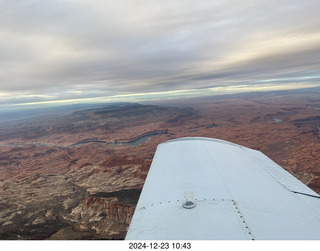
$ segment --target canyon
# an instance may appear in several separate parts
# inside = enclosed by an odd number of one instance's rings
[[[125,235],[158,144],[174,138],[187,137],[209,137],[230,141],[262,152],[315,191],[320,193],[320,89],[311,89],[226,95],[197,98],[161,100],[138,103],[127,103],[107,104],[53,116],[44,116],[0,123],[0,239],[48,239],[52,240],[79,239],[123,239]]]

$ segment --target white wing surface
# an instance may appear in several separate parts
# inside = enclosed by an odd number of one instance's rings
[[[127,234],[126,239],[137,240],[244,240],[262,239],[266,240],[313,239],[320,239],[320,196],[295,178],[281,167],[260,152],[238,145],[221,140],[205,138],[183,138],[169,141],[159,145],[155,155]]]

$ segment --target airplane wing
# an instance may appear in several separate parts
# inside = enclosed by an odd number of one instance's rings
[[[126,236],[126,240],[278,240],[289,240],[320,239],[320,196],[298,180],[262,153],[239,145],[217,139],[203,138],[182,138],[168,141],[159,145],[155,155]]]

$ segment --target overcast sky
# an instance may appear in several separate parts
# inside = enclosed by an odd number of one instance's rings
[[[114,0],[0,0],[0,105],[42,102],[80,102],[84,101],[125,100],[179,96],[201,95],[205,93],[234,92],[246,90],[298,88],[320,85],[320,0],[198,0]]]

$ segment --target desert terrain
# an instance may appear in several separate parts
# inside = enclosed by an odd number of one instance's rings
[[[32,118],[4,123],[0,123],[0,239],[124,239],[127,230],[156,149],[157,145],[171,139],[183,137],[209,137],[225,140],[261,151],[315,191],[320,193],[320,89],[306,89],[297,91],[266,92],[216,96],[200,98],[145,102],[140,104],[132,103],[122,103],[81,110],[59,116]]]

